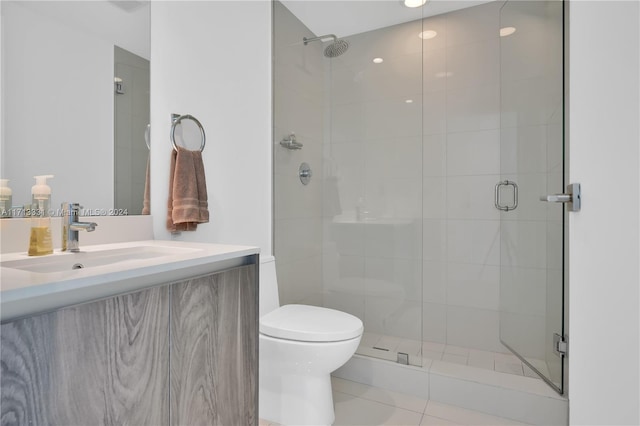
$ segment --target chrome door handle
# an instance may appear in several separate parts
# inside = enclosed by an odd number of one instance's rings
[[[567,189],[566,193],[560,194],[544,195],[540,196],[540,201],[559,203],[565,203],[567,211],[574,212],[580,211],[581,207],[581,188],[579,183],[575,183],[573,184],[567,185]]]
[[[495,207],[499,210],[508,212],[517,208],[518,204],[518,187],[516,183],[508,180],[503,181],[499,182],[495,185],[494,199],[494,203]],[[513,203],[510,205],[500,205],[500,186],[513,186]]]
[[[549,202],[564,203],[572,201],[572,199],[571,195],[567,194],[555,194],[553,195],[546,195],[540,196],[540,200],[543,201]]]

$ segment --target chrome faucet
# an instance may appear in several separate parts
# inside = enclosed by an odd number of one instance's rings
[[[94,231],[97,224],[93,222],[79,222],[79,211],[82,207],[77,203],[63,202],[61,207],[62,213],[62,251],[79,252],[79,236],[78,231],[83,230],[90,232]]]

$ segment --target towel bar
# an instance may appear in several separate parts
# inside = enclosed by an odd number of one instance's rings
[[[198,127],[200,131],[202,138],[200,148],[200,152],[203,152],[206,142],[205,133],[202,125],[194,116],[187,114],[188,115],[171,114],[172,124],[170,134],[170,141],[172,145],[174,150],[178,151],[177,145],[175,141],[175,129],[178,124],[184,119],[188,119],[194,121]]]

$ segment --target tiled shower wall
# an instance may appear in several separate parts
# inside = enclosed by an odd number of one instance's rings
[[[275,30],[274,49],[275,60],[274,71],[274,135],[273,139],[274,167],[274,197],[275,201],[274,224],[274,239],[280,297],[281,304],[294,303],[322,305],[322,151],[323,125],[323,46],[318,42],[303,46],[302,37],[314,37],[313,33],[309,30],[279,2],[274,2],[274,26]],[[303,185],[298,178],[298,168],[303,161],[312,167],[313,177],[308,185]],[[297,141],[305,145],[299,150],[290,150],[280,146],[279,142],[291,133],[295,133]]]

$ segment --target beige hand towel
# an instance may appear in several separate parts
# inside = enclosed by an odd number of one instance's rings
[[[198,223],[208,223],[209,217],[205,174],[201,151],[187,150],[178,146],[177,151],[173,150],[171,155],[170,182],[168,205],[167,227],[171,232],[182,231],[195,231]]]

